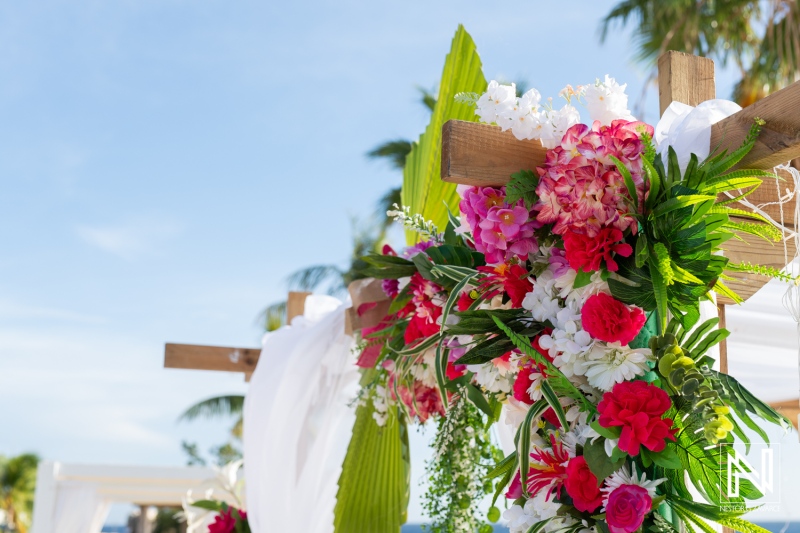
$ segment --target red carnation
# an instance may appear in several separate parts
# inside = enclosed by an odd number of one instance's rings
[[[655,453],[664,450],[666,438],[675,441],[673,422],[670,418],[661,418],[672,405],[667,393],[660,388],[642,381],[618,382],[610,392],[606,392],[598,406],[599,422],[602,427],[621,427],[622,431],[618,444],[619,449],[634,456],[638,455],[641,444]]]
[[[618,342],[623,345],[630,343],[644,326],[646,319],[644,312],[639,307],[629,307],[607,294],[600,293],[590,297],[584,305],[581,311],[581,319],[584,330],[590,334],[592,338],[607,342]]]
[[[623,257],[631,256],[633,249],[629,244],[622,242],[623,234],[621,230],[611,227],[600,229],[597,235],[593,237],[573,232],[566,232],[563,236],[566,257],[571,267],[577,271],[582,270],[586,272],[599,271],[601,267],[601,262],[604,261],[608,270],[614,272],[618,271],[618,266],[614,259],[612,254],[618,254]]]
[[[567,477],[565,481],[565,487],[568,494],[572,497],[574,506],[581,512],[593,512],[602,504],[603,496],[599,488],[597,478],[591,471],[584,457],[580,455],[570,460],[567,466]]]

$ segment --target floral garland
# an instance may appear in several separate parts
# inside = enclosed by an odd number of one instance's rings
[[[781,234],[759,215],[735,209],[719,193],[749,194],[771,173],[758,170],[731,170],[753,146],[762,123],[757,120],[742,147],[732,153],[718,153],[701,162],[694,155],[684,169],[671,147],[656,155],[652,126],[632,119],[623,86],[607,76],[602,82],[562,90],[566,105],[557,110],[534,89],[517,98],[515,87],[491,82],[485,94],[461,94],[456,99],[473,104],[481,120],[511,131],[519,139],[538,139],[549,149],[543,167],[521,170],[503,187],[460,187],[460,217],[453,216],[444,231],[398,207],[393,214],[425,240],[398,253],[389,247],[366,258],[361,276],[379,278],[392,304],[381,325],[362,331],[364,345],[357,364],[369,371],[360,399],[372,402],[376,424],[382,425],[392,409],[413,422],[439,421],[433,474],[442,469],[441,457],[468,457],[469,431],[480,433],[493,425],[514,435],[512,452],[487,466],[492,451],[473,457],[472,480],[457,459],[444,466],[457,475],[434,476],[427,509],[433,510],[433,531],[450,531],[457,522],[475,528],[480,491],[494,495],[489,521],[500,518],[496,503],[502,494],[508,503],[503,514],[513,533],[548,531],[631,533],[643,529],[667,532],[711,530],[706,519],[745,532],[764,531],[739,518],[760,495],[755,486],[743,480],[739,497],[722,493],[727,481],[723,445],[748,440],[743,425],[765,435],[753,418],[788,427],[788,421],[726,374],[715,371],[708,350],[729,335],[714,319],[700,323],[700,301],[713,292],[741,301],[724,283],[724,269],[756,269],[754,265],[732,264],[720,252],[720,245],[739,231],[776,241]],[[587,106],[593,124],[582,124],[575,104]]]

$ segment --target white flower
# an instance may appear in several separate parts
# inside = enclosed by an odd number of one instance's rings
[[[411,373],[416,380],[421,382],[426,386],[433,388],[437,387],[437,381],[436,377],[435,364],[436,352],[435,347],[427,350],[417,357],[416,361],[412,364],[410,369]]]
[[[556,516],[561,506],[562,505],[552,500],[548,501],[547,496],[547,491],[542,490],[532,498],[526,501],[524,506],[514,505],[508,509],[503,514],[503,518],[508,521],[508,526],[511,533],[525,533],[533,524]],[[560,522],[561,518],[550,522]],[[564,517],[565,520],[570,518]]]
[[[553,110],[547,113],[548,123],[548,127],[542,128],[541,142],[544,147],[551,149],[559,145],[566,131],[572,126],[580,122],[580,114],[576,108],[568,104],[563,107],[559,110]]]
[[[561,439],[564,446],[570,455],[574,457],[577,454],[576,449],[577,445],[584,446],[587,440],[595,438],[600,436],[588,424],[580,423],[574,426],[571,430],[563,434]]]
[[[512,386],[510,379],[512,373],[509,369],[502,366],[495,365],[491,360],[489,362],[478,365],[467,365],[467,369],[475,374],[473,377],[474,382],[489,392],[498,393],[502,392],[507,394],[511,392]]]
[[[594,272],[590,278],[590,282],[586,285],[577,289],[573,289],[566,297],[566,301],[567,305],[573,305],[581,309],[588,298],[599,293],[610,293],[610,290],[606,281],[603,281],[601,272]]]
[[[608,499],[611,493],[622,485],[637,485],[647,490],[650,497],[654,499],[656,495],[655,488],[667,478],[662,478],[655,480],[647,480],[645,473],[643,471],[640,477],[637,475],[635,463],[631,474],[627,464],[606,479],[605,484],[601,491],[605,493],[603,503],[604,507],[602,512],[605,512]]]
[[[489,123],[498,122],[498,116],[510,109],[516,103],[516,89],[515,84],[507,85],[500,85],[493,79],[489,84],[486,91],[479,99],[477,103],[476,115],[480,117],[482,122]]]
[[[610,125],[612,121],[618,119],[635,120],[631,113],[627,108],[628,102],[628,97],[625,92],[626,84],[620,85],[614,79],[606,75],[603,83],[598,79],[595,84],[590,85],[585,88],[584,96],[586,100],[586,106],[593,121],[597,120],[604,126]]]
[[[649,369],[646,362],[652,359],[652,354],[649,348],[632,349],[626,346],[622,346],[618,343],[596,343],[587,355],[583,364],[585,368],[584,373],[591,385],[603,391],[610,391],[615,384],[632,380],[637,376],[644,375]]]
[[[514,135],[518,140],[522,140],[538,138],[535,133],[536,129],[539,125],[539,117],[537,113],[539,103],[541,99],[539,92],[535,89],[531,89],[513,103],[511,107],[500,113],[498,117],[498,123],[504,131],[510,129]]]

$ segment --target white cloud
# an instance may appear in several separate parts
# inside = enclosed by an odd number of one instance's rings
[[[160,245],[182,233],[183,227],[175,221],[158,217],[136,217],[118,224],[106,225],[81,225],[76,228],[77,235],[87,243],[102,250],[127,260],[132,260],[145,255],[149,255],[157,252]]]

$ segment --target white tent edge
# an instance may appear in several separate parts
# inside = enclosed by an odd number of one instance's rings
[[[84,464],[70,464],[53,461],[42,461],[38,467],[36,485],[33,521],[31,533],[55,533],[60,498],[64,493],[66,488],[84,488],[94,491],[98,501],[102,501],[106,505],[112,503],[130,503],[140,505],[180,506],[189,491],[216,477],[216,472],[210,468],[192,467],[166,467]]]

